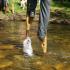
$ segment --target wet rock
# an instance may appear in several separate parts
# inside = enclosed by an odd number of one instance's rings
[[[57,24],[70,24],[70,20],[68,19],[56,19],[51,21],[50,22],[50,23]]]
[[[5,22],[6,21],[10,19],[8,18],[10,17],[6,16],[3,18]]]
[[[18,14],[20,13],[16,14],[18,13],[14,14],[13,13],[10,17],[9,15],[9,19],[12,20],[21,21],[19,20],[23,21],[21,20],[25,21],[26,20],[26,16],[22,14]]]
[[[0,20],[9,20],[9,17],[1,12],[0,13]]]

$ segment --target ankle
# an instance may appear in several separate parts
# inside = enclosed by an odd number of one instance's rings
[[[41,40],[41,46],[43,50],[43,53],[46,54],[47,52],[47,39],[46,36],[42,42]]]

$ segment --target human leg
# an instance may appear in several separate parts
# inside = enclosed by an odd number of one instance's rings
[[[35,15],[35,9],[37,4],[37,0],[27,0],[27,16],[26,20],[27,18],[26,23],[26,36],[29,36],[30,26],[30,25],[32,22]]]
[[[47,51],[47,28],[49,20],[50,12],[50,0],[41,0],[40,3],[40,14],[39,27],[38,33],[41,44],[42,50],[43,48],[43,53],[46,53]]]
[[[14,14],[14,0],[12,0],[12,14]]]
[[[5,9],[5,13],[9,12],[9,4],[8,0],[5,0],[4,3]]]

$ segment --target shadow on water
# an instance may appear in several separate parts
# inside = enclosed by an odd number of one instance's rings
[[[70,25],[53,24],[49,24],[48,29],[48,54],[47,56],[43,56],[42,52],[42,48],[40,47],[38,46],[40,46],[39,41],[37,37],[37,29],[38,25],[35,21],[31,26],[31,33],[30,33],[32,41],[33,51],[34,49],[35,56],[31,57],[26,57],[23,55],[23,51],[22,47],[23,47],[22,43],[25,37],[25,32],[26,34],[25,28],[26,30],[25,22],[15,21],[0,21],[0,70],[70,70]]]

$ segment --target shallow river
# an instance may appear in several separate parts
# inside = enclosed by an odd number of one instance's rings
[[[32,41],[32,45],[34,52],[35,55],[32,57],[25,57],[23,53],[22,46],[23,40],[25,39],[25,35],[26,31],[25,32],[26,26],[25,21],[0,21],[0,70],[70,70],[70,25],[58,24],[49,24],[48,27],[48,54],[47,56],[43,56],[42,49],[40,46],[39,40],[38,40],[37,36],[37,32],[38,22],[35,21],[32,25],[31,23],[31,30],[30,34]]]

